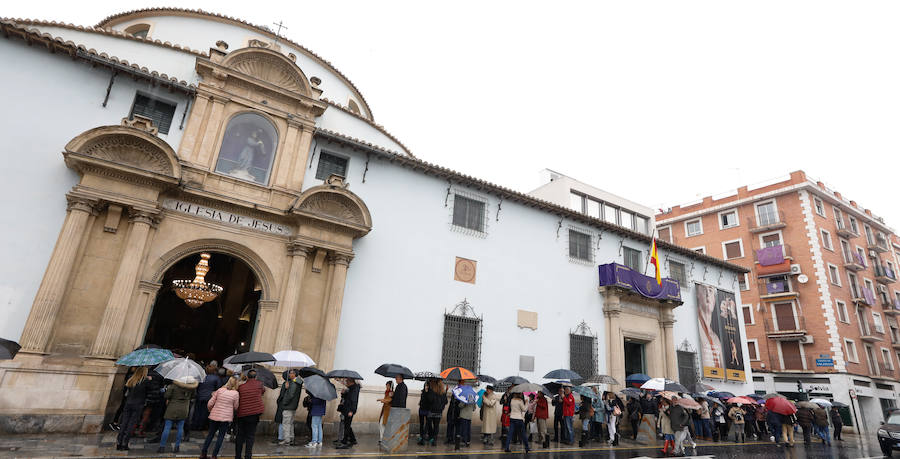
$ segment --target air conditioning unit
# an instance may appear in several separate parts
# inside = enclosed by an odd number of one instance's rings
[[[883,285],[879,285],[879,291],[883,293],[887,293],[887,287]]]
[[[791,264],[790,267],[790,274],[794,275],[798,275],[801,274],[801,266],[798,264]]]
[[[877,252],[874,250],[870,249],[869,252],[870,257],[876,257],[877,259],[878,255]]]
[[[809,335],[805,335],[801,338],[800,342],[803,344],[812,344],[814,343],[814,339],[813,336]]]

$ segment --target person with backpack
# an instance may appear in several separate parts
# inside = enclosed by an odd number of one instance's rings
[[[734,439],[735,443],[741,442],[745,441],[745,412],[743,411],[741,403],[737,403],[729,409],[728,416],[731,421],[732,425],[731,431],[734,433]]]
[[[815,427],[815,433],[827,446],[831,446],[831,441],[828,427],[829,423],[828,415],[824,408],[820,406],[813,410],[814,423]]]
[[[794,425],[797,421],[796,417],[793,413],[789,415],[780,415],[782,420],[782,436],[784,440],[784,446],[794,447],[794,440]]]

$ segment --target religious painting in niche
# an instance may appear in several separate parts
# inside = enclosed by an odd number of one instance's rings
[[[278,138],[276,129],[269,121],[260,115],[252,113],[242,113],[232,118],[227,126],[219,154],[215,171],[224,174],[240,179],[262,184],[268,183]]]

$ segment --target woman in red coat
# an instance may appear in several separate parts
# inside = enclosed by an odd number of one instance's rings
[[[549,447],[550,438],[547,433],[547,423],[549,416],[549,411],[547,399],[542,393],[538,393],[537,398],[535,412],[535,416],[539,438],[545,448]]]

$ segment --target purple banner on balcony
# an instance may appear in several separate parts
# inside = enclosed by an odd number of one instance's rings
[[[646,276],[639,273],[626,266],[615,263],[608,263],[610,264],[599,265],[599,280],[600,286],[615,286],[631,290],[645,297],[655,299],[680,301],[680,287],[676,280],[669,278],[663,278],[661,286],[657,285],[655,277]]]
[[[893,304],[893,309],[896,310],[900,311],[900,299],[896,298],[895,297]]]
[[[761,266],[768,266],[777,265],[784,262],[784,254],[783,247],[780,245],[759,249],[757,252],[757,258]]]
[[[856,252],[855,254],[855,258],[858,263],[864,267],[867,267],[865,260],[859,252]]]
[[[867,287],[862,287],[864,297],[866,304],[870,305],[874,305],[875,303],[875,298],[874,293],[871,289]]]
[[[894,279],[896,279],[896,277],[894,273],[892,268],[890,266],[886,266],[885,268],[885,272],[889,278]]]
[[[787,292],[787,285],[786,281],[768,281],[766,285],[767,294],[771,294],[782,293]]]

